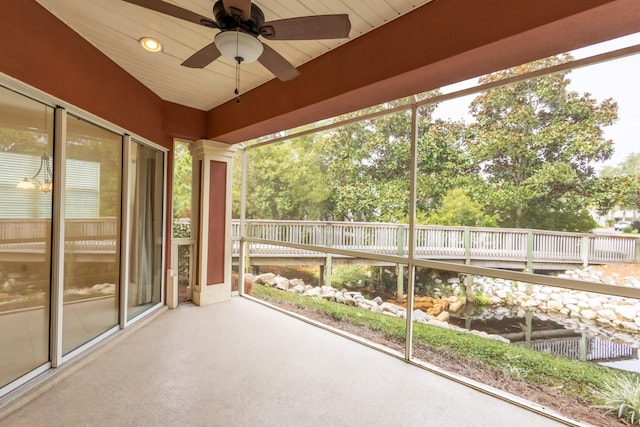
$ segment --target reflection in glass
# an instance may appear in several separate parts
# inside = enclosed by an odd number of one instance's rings
[[[52,195],[45,183],[42,173],[36,174],[45,156],[50,163],[53,149],[53,109],[0,87],[0,190],[0,388],[49,361],[49,307],[50,291]]]
[[[121,136],[69,115],[68,123],[65,213],[65,251],[63,329],[62,347],[64,355],[118,324],[118,299],[120,260],[119,238],[121,203],[122,142]]]
[[[131,178],[129,184],[129,192],[133,205],[130,210],[130,261],[128,291],[128,307],[127,318],[130,319],[161,301],[162,265],[162,226],[163,192],[163,153],[138,143],[133,143],[131,151],[130,162]]]

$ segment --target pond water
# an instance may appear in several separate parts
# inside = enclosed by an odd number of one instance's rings
[[[559,355],[572,359],[592,362],[618,369],[640,373],[640,359],[639,354],[640,336],[632,336],[593,327],[568,327],[563,318],[554,319],[544,313],[499,307],[495,308],[475,307],[468,303],[464,311],[452,316],[449,323],[464,329],[482,331],[507,338],[514,344],[537,350]]]

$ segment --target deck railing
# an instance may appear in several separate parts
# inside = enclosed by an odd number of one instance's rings
[[[537,262],[583,264],[640,262],[640,240],[634,235],[616,235],[572,233],[539,230],[437,226],[417,225],[416,230],[416,257],[436,259],[525,261],[529,264]],[[249,220],[246,224],[248,237],[285,243],[332,248],[381,254],[406,256],[408,251],[408,226],[404,224],[303,221]],[[116,218],[97,218],[93,219],[70,219],[65,222],[65,241],[76,246],[90,245],[94,251],[113,251],[119,232]],[[0,219],[0,243],[7,251],[12,246],[24,248],[48,241],[51,234],[50,219]],[[273,245],[253,245],[252,256],[290,256],[319,255],[315,252]],[[234,241],[234,255],[238,254],[238,240],[240,236],[240,223],[236,219],[232,223],[232,234]]]
[[[629,235],[613,235],[559,232],[540,230],[438,226],[417,225],[416,230],[416,257],[438,259],[511,260],[516,261],[582,264],[640,262],[639,239]],[[408,226],[403,224],[374,223],[247,220],[247,237],[280,242],[404,256],[408,250]],[[306,255],[314,252],[272,245],[252,244],[251,256],[280,255]],[[238,251],[237,240],[240,236],[240,221],[232,221],[235,255]]]

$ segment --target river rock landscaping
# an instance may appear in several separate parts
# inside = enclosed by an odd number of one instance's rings
[[[507,338],[478,331],[470,331],[448,324],[450,316],[460,311],[470,298],[464,295],[474,295],[474,299],[488,305],[487,316],[495,317],[515,315],[522,318],[527,311],[535,311],[537,316],[543,320],[549,319],[562,324],[569,329],[586,332],[591,336],[616,339],[637,348],[640,344],[640,301],[633,299],[493,278],[473,276],[467,281],[472,290],[467,290],[463,281],[456,277],[443,280],[437,277],[431,277],[436,286],[431,288],[431,296],[416,296],[413,314],[414,321],[467,332],[507,342]],[[384,301],[380,296],[368,300],[362,292],[325,286],[311,286],[298,279],[288,279],[272,273],[265,273],[254,278],[255,283],[264,285],[305,296],[322,298],[389,316],[406,318],[406,306],[394,300]],[[633,277],[620,277],[616,274],[606,275],[591,266],[580,270],[568,270],[558,276],[562,278],[640,288],[640,279]]]

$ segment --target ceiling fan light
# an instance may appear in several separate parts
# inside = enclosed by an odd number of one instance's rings
[[[215,37],[215,44],[222,56],[237,61],[239,57],[241,63],[250,63],[256,61],[262,53],[264,48],[261,42],[255,37],[240,31],[224,31],[219,33]]]

